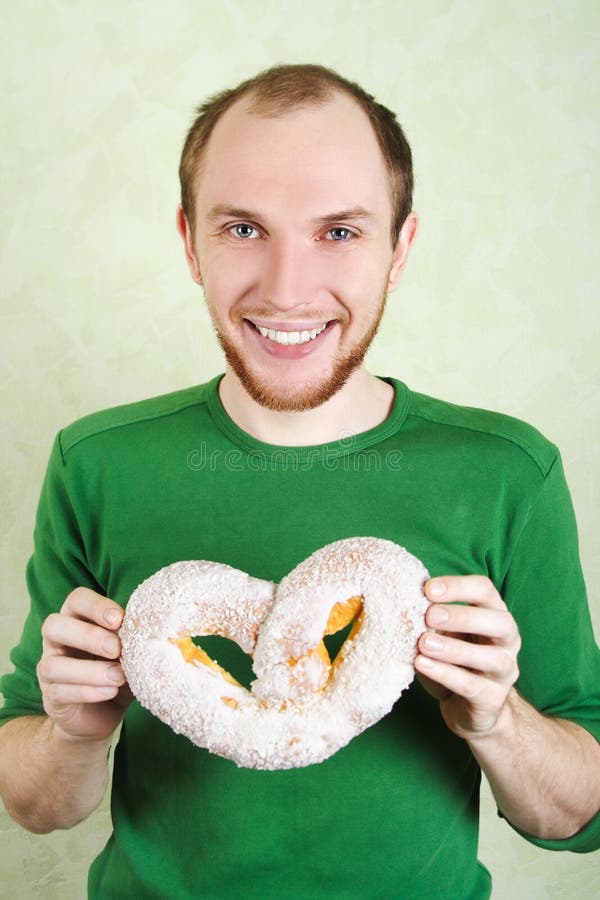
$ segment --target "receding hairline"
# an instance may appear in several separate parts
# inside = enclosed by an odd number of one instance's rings
[[[256,119],[282,119],[305,110],[319,109],[334,101],[338,96],[347,97],[358,112],[362,114],[366,125],[370,130],[378,144],[376,132],[367,113],[360,103],[350,92],[332,85],[327,85],[327,90],[318,96],[298,99],[296,103],[290,103],[289,98],[279,97],[269,95],[259,88],[252,88],[236,97],[231,104],[224,109],[215,122],[199,155],[196,159],[196,171],[194,177],[195,181],[215,132],[231,112],[238,110]],[[386,163],[385,156],[382,150],[382,157]]]
[[[337,95],[345,95],[353,99],[358,107],[360,105],[352,93],[341,84],[337,84],[327,81],[315,81],[311,85],[311,92],[296,90],[296,99],[294,99],[294,91],[290,94],[282,89],[272,88],[268,82],[261,82],[251,87],[239,96],[232,106],[238,101],[246,100],[249,113],[262,117],[276,117],[291,113],[300,109],[325,105]]]
[[[179,171],[182,206],[193,234],[195,222],[195,200],[198,180],[202,175],[204,158],[214,130],[230,109],[244,103],[248,112],[257,117],[271,118],[284,117],[300,110],[323,106],[338,96],[347,97],[364,113],[379,146],[388,175],[393,207],[392,244],[396,242],[403,222],[412,208],[413,179],[412,156],[410,146],[395,114],[355,82],[349,80],[332,69],[315,64],[276,65],[230,89],[225,90],[208,98],[196,110],[197,115],[188,132],[181,155]]]
[[[195,170],[193,176],[193,194],[197,198],[198,184],[214,133],[229,115],[236,110],[258,119],[283,119],[305,110],[319,109],[334,101],[338,97],[347,97],[357,111],[362,115],[365,125],[370,131],[378,146],[385,167],[388,172],[390,168],[375,130],[368,114],[351,92],[335,85],[326,85],[327,90],[323,91],[318,97],[303,98],[291,106],[288,98],[275,98],[255,88],[249,88],[248,91],[236,97],[228,107],[224,109],[212,128],[205,143],[195,161]]]
[[[234,95],[232,105],[243,98],[250,99],[251,111],[261,115],[274,115],[285,114],[286,110],[324,103],[336,93],[341,93],[357,99],[352,92],[356,89],[364,93],[360,87],[332,70],[317,64],[276,65],[275,66],[240,84],[237,89],[224,94]]]

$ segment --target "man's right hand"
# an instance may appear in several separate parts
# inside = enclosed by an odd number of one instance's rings
[[[117,634],[123,618],[123,609],[113,601],[87,588],[78,587],[68,595],[59,613],[50,614],[42,626],[43,650],[37,673],[42,692],[45,711],[60,731],[71,738],[95,741],[103,741],[109,739],[120,723],[132,698],[131,693],[118,660],[121,652],[120,642]]]

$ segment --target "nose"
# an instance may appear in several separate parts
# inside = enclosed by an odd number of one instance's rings
[[[269,305],[282,311],[290,310],[308,304],[311,298],[311,284],[314,278],[314,259],[311,264],[309,249],[298,239],[281,237],[276,239],[272,238],[264,258],[260,288],[262,301]]]

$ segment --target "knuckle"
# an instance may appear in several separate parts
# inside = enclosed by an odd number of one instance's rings
[[[54,681],[53,674],[54,669],[53,662],[52,658],[48,657],[41,660],[40,663],[40,667],[43,681],[47,683],[51,683]]]
[[[520,650],[522,645],[522,641],[520,633],[518,627],[515,627],[515,632],[514,636],[513,641],[515,647],[515,651],[517,654]]]
[[[518,631],[515,621],[510,612],[506,609],[499,612],[502,634],[504,637],[512,642],[516,638]]]
[[[52,639],[55,633],[61,617],[59,613],[52,613],[46,618],[42,624],[41,629],[42,636],[47,639]]]
[[[64,601],[61,611],[68,611],[76,608],[81,597],[82,596],[83,588],[77,587],[69,592]]]
[[[497,594],[496,587],[489,577],[484,575],[475,575],[471,577],[474,579],[474,587],[481,598],[491,597]]]
[[[498,648],[496,658],[495,674],[503,678],[506,678],[511,675],[514,670],[515,664],[514,655],[509,651],[502,648]]]
[[[50,656],[42,657],[42,658],[38,664],[37,669],[38,679],[46,684],[54,684],[57,680],[58,670],[57,661],[56,657]]]
[[[54,707],[59,705],[64,702],[63,691],[63,686],[55,683],[47,683],[44,692],[45,701]]]
[[[42,656],[36,667],[36,673],[38,680],[40,684],[47,682],[47,664],[48,662],[46,657]]]

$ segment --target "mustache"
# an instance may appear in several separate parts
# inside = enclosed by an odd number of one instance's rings
[[[276,320],[281,322],[303,320],[301,321],[320,323],[339,318],[339,311],[334,315],[331,310],[327,311],[315,308],[306,309],[306,306],[300,306],[291,310],[284,312],[276,307],[264,305],[235,311],[233,315],[234,319],[240,322],[246,319],[252,320],[257,319]]]

